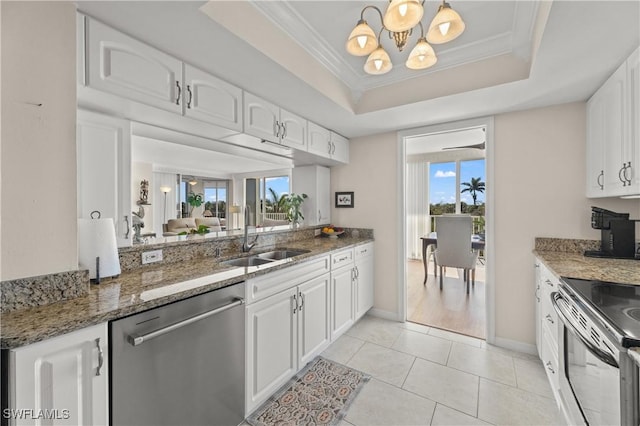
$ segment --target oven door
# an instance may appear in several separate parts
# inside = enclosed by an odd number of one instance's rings
[[[613,343],[608,343],[600,331],[585,321],[584,314],[568,304],[561,294],[555,292],[552,299],[555,308],[564,326],[562,336],[560,360],[561,382],[561,393],[564,387],[565,393],[571,393],[575,399],[581,416],[586,423],[592,425],[621,425],[620,373]],[[562,395],[567,399],[572,395]]]

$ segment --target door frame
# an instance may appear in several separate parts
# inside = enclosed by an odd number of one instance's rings
[[[486,341],[491,344],[495,343],[495,252],[493,248],[494,234],[494,193],[493,189],[494,167],[494,152],[493,148],[494,130],[494,118],[490,116],[415,128],[401,131],[397,133],[398,159],[397,199],[398,231],[398,253],[397,262],[399,266],[397,279],[398,307],[399,321],[406,321],[407,313],[407,272],[406,261],[407,257],[406,240],[407,225],[406,214],[406,138],[433,133],[438,133],[472,127],[484,126],[486,130],[486,149],[485,164],[486,186],[485,196],[486,210],[485,218],[486,246],[486,271],[485,294],[486,318]]]

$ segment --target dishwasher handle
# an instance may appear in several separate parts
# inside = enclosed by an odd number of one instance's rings
[[[180,328],[225,311],[245,303],[244,299],[240,298],[236,298],[233,302],[220,307],[189,318],[152,332],[142,335],[130,335],[126,338],[130,344],[134,346],[138,346],[145,342]]]

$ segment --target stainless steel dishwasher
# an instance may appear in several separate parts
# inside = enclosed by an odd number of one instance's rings
[[[192,297],[111,322],[110,327],[111,372],[110,389],[111,400],[110,417],[112,425],[237,425],[243,421],[244,413],[245,353],[244,326],[244,282]]]

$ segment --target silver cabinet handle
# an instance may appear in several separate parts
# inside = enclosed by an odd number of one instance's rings
[[[627,181],[628,185],[631,185],[632,183],[632,173],[633,171],[631,166],[631,162],[629,161],[626,166],[624,170],[623,175],[624,179]],[[629,170],[631,174],[631,177],[627,177],[627,170]]]
[[[331,147],[331,143],[332,142],[328,141],[328,154],[331,154],[332,146]]]
[[[285,124],[286,123],[281,123],[282,131],[282,133],[281,138],[284,139],[286,138],[287,132],[287,128]]]
[[[550,361],[549,360],[546,364],[547,369],[553,374],[555,374],[555,370],[554,370]]]
[[[304,304],[304,295],[300,292],[297,294],[299,295],[300,305],[298,309],[300,312],[303,308]]]
[[[552,324],[554,324],[554,321],[550,315],[551,314],[547,314],[545,317],[547,321],[551,323]]]
[[[294,304],[293,313],[294,314],[296,314],[298,306],[297,296],[295,293],[293,296],[293,302],[294,300],[293,306]]]
[[[600,173],[597,177],[597,183],[601,190],[603,190],[603,183],[601,181],[601,177],[603,180],[604,176],[604,172],[602,169]]]
[[[189,98],[188,96],[187,107],[189,109],[191,108],[191,104],[193,99],[193,93],[191,90],[190,85],[187,85],[187,91]]]
[[[103,366],[104,362],[104,356],[103,351],[100,344],[100,338],[96,338],[95,340],[96,346],[98,350],[98,365],[96,371],[96,376],[100,376],[101,374],[100,370]]]
[[[627,182],[626,181],[622,176],[622,175],[626,169],[626,164],[623,163],[623,167],[619,170],[619,174],[618,175],[619,179],[623,184],[623,186],[626,186]]]
[[[124,218],[125,223],[127,227],[126,226],[126,231],[124,237],[125,239],[129,238],[130,228],[128,217],[129,216],[125,215]]]
[[[548,279],[545,280],[545,281],[548,286],[553,287],[554,287],[554,284]]]
[[[318,222],[320,222],[322,217],[320,208],[318,211]]]
[[[537,302],[540,302],[540,298],[538,294],[540,289],[540,285],[538,284],[537,284],[535,292],[535,296],[537,300]]]
[[[276,121],[275,119],[274,124],[274,134],[278,139],[280,136],[280,124],[277,119]]]
[[[360,278],[359,277],[359,270],[357,266],[355,266],[356,279]]]
[[[129,335],[126,339],[134,346],[138,346],[145,342],[168,333],[206,318],[223,312],[237,306],[244,304],[244,299],[240,298],[236,298],[233,302],[215,309],[197,315],[163,328],[140,336],[134,335]]]
[[[176,80],[177,94],[175,103],[177,104],[175,105],[180,105],[180,101],[181,95],[182,90],[180,86],[179,81]]]

